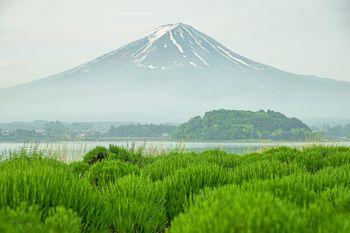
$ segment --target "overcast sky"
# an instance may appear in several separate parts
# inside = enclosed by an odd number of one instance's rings
[[[38,0],[0,0],[0,88],[27,82],[53,74],[83,63],[135,40],[158,26],[169,23],[184,22],[211,36],[234,51],[253,60],[291,72],[305,74],[313,74],[318,76],[350,81],[350,0],[344,0],[237,0],[126,0],[62,0],[58,1]]]

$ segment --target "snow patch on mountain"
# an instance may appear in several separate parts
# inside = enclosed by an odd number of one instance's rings
[[[184,52],[182,48],[177,42],[174,38],[172,33],[173,32],[169,31],[170,38],[174,45],[175,45],[179,52],[183,54]]]

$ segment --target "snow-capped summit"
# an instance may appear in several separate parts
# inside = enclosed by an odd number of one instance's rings
[[[135,52],[131,54],[130,58],[141,65],[148,67],[167,68],[175,66],[192,66],[198,68],[222,68],[224,67],[234,69],[264,69],[266,67],[241,56],[233,52],[210,37],[188,25],[181,23],[175,24],[168,24],[157,28],[149,33],[143,38],[138,41],[140,43],[138,48],[134,50]]]
[[[137,70],[141,72],[156,72],[168,69],[181,68],[187,67],[198,69],[221,69],[244,70],[264,70],[270,67],[258,63],[244,57],[233,52],[212,38],[201,32],[189,25],[182,23],[175,24],[169,24],[161,26],[153,30],[138,40],[102,56],[88,63],[75,68],[75,69],[68,71],[70,75],[77,72],[81,72],[86,73],[92,71],[101,69],[125,76],[133,75]]]

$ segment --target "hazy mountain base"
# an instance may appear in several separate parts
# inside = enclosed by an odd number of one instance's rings
[[[105,73],[86,73],[80,76],[57,80],[53,78],[48,80],[1,91],[0,96],[0,112],[2,121],[25,120],[45,119],[50,120],[56,119],[72,121],[107,120],[122,120],[146,122],[163,122],[167,121],[180,122],[211,109],[223,108],[256,110],[263,109],[271,109],[301,118],[320,117],[340,117],[350,114],[350,109],[347,102],[350,98],[350,83],[292,74],[276,70],[253,72],[255,71],[240,71],[226,70],[214,71],[186,68],[155,72],[146,72],[139,76],[122,79]],[[93,78],[100,75],[99,81]]]

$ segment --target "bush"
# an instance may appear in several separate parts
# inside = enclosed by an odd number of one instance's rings
[[[142,156],[142,149],[137,150],[135,147],[129,148],[131,149],[126,149],[126,148],[114,145],[111,144],[109,147],[109,151],[112,155],[113,153],[113,158],[116,159],[120,160],[124,162],[128,162],[130,163],[137,164],[141,163],[143,159]]]
[[[157,183],[153,183],[149,178],[142,177],[138,177],[134,175],[129,175],[118,180],[115,184],[108,187],[104,192],[106,198],[113,211],[112,226],[113,232],[120,232],[124,233],[135,232],[162,232],[165,228],[166,224],[165,197],[165,192],[162,186]]]
[[[189,167],[196,164],[200,163],[198,160],[198,154],[196,153],[185,153],[171,152],[171,153],[158,157],[154,162],[147,165],[142,169],[143,174],[150,176],[151,179],[155,181],[158,180],[162,180],[166,177],[172,175],[178,170]]]
[[[71,163],[70,162],[69,166],[71,170],[72,173],[77,175],[77,176],[81,178],[89,169],[90,168],[89,164],[83,161],[75,161]]]
[[[331,232],[338,233],[346,233],[350,232],[350,222],[349,215],[337,212],[338,211],[327,202],[321,201],[322,202],[317,202],[311,205],[307,208],[303,210],[302,216],[307,222],[307,229],[303,232],[308,232],[327,233]]]
[[[208,165],[215,164],[226,169],[233,169],[239,165],[242,157],[236,155],[228,154],[226,152],[219,150],[210,150],[201,153],[191,152],[171,152],[167,154],[158,157],[154,162],[149,164],[143,168],[143,173],[148,175],[154,180],[163,180],[164,178],[174,174],[178,170],[189,167],[197,165]]]
[[[278,162],[274,160],[269,161],[263,160],[259,160],[254,162],[248,163],[243,163],[235,168],[232,174],[233,174],[233,181],[238,184],[242,184],[244,182],[248,182],[253,180],[262,179],[273,179],[294,174],[295,173],[304,171],[295,163],[288,163]]]
[[[311,178],[310,174],[306,173],[298,173],[290,176],[285,176],[281,178],[262,180],[257,180],[253,182],[247,182],[243,184],[242,189],[250,192],[254,192],[261,191],[268,192],[277,197],[281,199],[302,207],[307,207],[318,199],[318,194],[308,186],[307,182],[310,182]]]
[[[191,167],[179,170],[173,175],[168,177],[164,180],[164,184],[166,188],[167,192],[167,201],[166,205],[167,209],[167,214],[170,221],[177,215],[183,211],[192,201],[193,196],[199,192],[202,189],[206,187],[216,187],[231,183],[230,173],[224,169],[219,166],[215,165],[197,165]]]
[[[50,210],[49,214],[45,220],[45,222],[41,221],[42,217],[42,214],[37,206],[29,206],[25,203],[23,203],[15,209],[5,208],[0,211],[0,232],[5,233],[48,233],[46,232],[55,233],[79,233],[80,231],[81,220],[72,210],[68,210],[63,207],[59,207]]]
[[[117,145],[110,144],[109,147],[109,152],[113,154],[114,156],[114,158],[121,159],[119,160],[125,161],[129,160],[129,152],[126,148],[119,146],[115,146]]]
[[[94,164],[89,170],[86,175],[91,184],[101,187],[105,186],[110,183],[113,183],[118,179],[126,175],[130,174],[134,174],[138,175],[140,174],[140,170],[136,165],[124,163],[119,161],[107,160],[108,161],[103,161],[99,163]]]
[[[253,232],[266,233],[294,233],[305,232],[307,223],[299,217],[299,211],[289,204],[278,199],[267,193],[253,192],[252,193],[239,191],[236,186],[227,186],[209,193],[207,197],[197,201],[186,213],[180,215],[174,220],[171,228],[171,232],[176,233],[188,233],[192,232],[209,233],[215,232],[218,233],[230,232],[235,233],[248,233]]]
[[[85,162],[91,165],[97,162],[99,162],[106,158],[110,155],[109,151],[105,147],[101,146],[97,146],[86,154],[83,159],[84,161]]]
[[[35,158],[29,159],[22,157],[8,160],[0,164],[0,208],[7,207],[14,209],[18,207],[23,201],[31,205],[37,205],[45,217],[48,214],[50,209],[60,206],[74,210],[82,220],[82,232],[100,231],[108,226],[109,218],[109,214],[107,207],[100,197],[100,194],[95,191],[88,182],[71,174],[68,166],[49,159],[41,158]]]
[[[109,160],[119,160],[123,162],[126,162],[136,164],[143,164],[142,149],[138,150],[134,148],[127,149],[123,147],[110,144],[108,150],[107,148],[102,146],[98,146],[93,149],[90,151],[85,155],[83,161],[91,165],[106,159]]]
[[[311,174],[313,174],[322,169],[328,167],[336,167],[345,165],[350,163],[350,149],[346,147],[326,147],[315,146],[304,149],[298,158],[298,163],[302,166],[306,168]]]
[[[56,207],[49,212],[49,214],[45,220],[45,224],[50,233],[79,233],[80,231],[81,219],[75,212],[70,209],[66,209],[63,207]]]
[[[224,151],[216,149],[217,150],[211,150],[205,151],[199,154],[199,159],[204,162],[213,163],[225,168],[229,169],[233,169],[240,165],[242,162],[242,157],[241,155],[229,154]]]
[[[337,189],[338,192],[334,202],[335,206],[334,204],[335,209],[342,213],[346,214],[350,214],[350,190],[348,189],[344,189],[344,188],[342,189]]]
[[[0,232],[5,233],[44,233],[44,226],[41,220],[41,214],[37,206],[29,206],[25,203],[21,203],[16,209],[10,209],[8,206],[0,210]]]
[[[266,150],[262,153],[254,157],[259,157],[260,159],[261,160],[274,161],[286,163],[292,163],[296,161],[299,157],[301,153],[300,150],[296,149],[297,148],[283,147],[276,147],[278,148],[274,148]]]
[[[308,206],[321,198],[321,195],[329,194],[328,199],[322,200],[325,202],[332,202],[335,207],[334,202],[338,191],[350,187],[350,166],[347,165],[339,167],[333,168],[325,168],[320,170],[316,173],[312,174],[305,172],[301,172],[275,179],[269,179],[262,181],[256,181],[244,184],[242,188],[249,191],[257,191],[261,190],[269,192],[276,196],[300,206]],[[332,194],[331,196],[330,190],[332,190]]]
[[[310,189],[314,190],[315,192],[319,193],[327,189],[346,187],[350,187],[350,164],[347,164],[347,165],[336,167],[335,168],[329,167],[324,168],[313,174],[306,184],[308,185]]]

